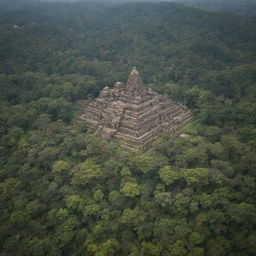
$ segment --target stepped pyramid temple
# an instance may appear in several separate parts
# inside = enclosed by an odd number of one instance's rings
[[[106,87],[101,91],[99,97],[90,103],[84,110],[84,114],[80,117],[87,122],[89,126],[93,128],[97,132],[109,140],[115,139],[120,141],[122,145],[132,149],[139,150],[145,148],[160,134],[167,131],[171,132],[175,131],[191,118],[191,114],[184,105],[175,104],[168,96],[161,95],[151,89],[145,88],[141,77],[135,67],[130,74],[126,86],[119,82],[115,84],[113,89]]]

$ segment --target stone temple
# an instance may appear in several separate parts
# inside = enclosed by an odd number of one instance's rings
[[[119,82],[114,85],[113,89],[106,87],[101,91],[99,97],[92,101],[85,108],[81,118],[87,122],[89,126],[93,128],[97,132],[109,140],[119,140],[123,146],[136,150],[139,150],[147,148],[153,140],[163,132],[174,132],[178,129],[191,118],[191,114],[184,105],[174,103],[168,96],[159,94],[151,89],[147,89],[144,85],[141,76],[135,67],[130,74],[126,86]]]

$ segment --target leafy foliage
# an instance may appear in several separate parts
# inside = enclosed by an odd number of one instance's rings
[[[8,9],[2,9],[0,19],[1,46],[0,103],[0,224],[1,256],[18,255],[54,256],[63,255],[112,255],[149,256],[186,255],[190,256],[217,255],[256,255],[255,234],[256,217],[255,200],[256,136],[255,73],[256,28],[255,19],[218,13],[212,13],[172,3],[129,3],[125,4],[59,3],[27,3]],[[193,111],[194,120],[183,128],[183,136],[165,134],[155,141],[148,152],[131,152],[122,148],[115,142],[106,142],[101,138],[88,132],[87,126],[77,118],[81,112],[76,101],[97,96],[102,87],[126,78],[129,67],[138,66],[147,84],[159,92],[170,94],[174,100],[185,103]]]

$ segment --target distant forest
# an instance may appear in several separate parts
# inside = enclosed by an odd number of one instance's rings
[[[3,8],[4,11],[8,10],[13,9],[28,7],[34,4],[37,5],[41,3],[55,3],[66,2],[70,3],[79,2],[83,2],[92,3],[92,2],[117,4],[131,2],[135,3],[138,2],[161,3],[162,2],[174,2],[188,5],[207,10],[216,11],[235,13],[242,15],[250,15],[248,16],[256,15],[256,0],[142,0],[84,0],[1,0],[0,4],[0,8]]]
[[[256,15],[256,0],[173,0],[180,3],[184,3],[193,6],[201,8],[208,10],[217,11],[236,13],[242,15]]]
[[[210,12],[176,3],[87,3],[83,2],[67,3],[20,2],[21,6],[2,5],[0,13],[0,243],[0,256],[217,256],[256,256],[256,37],[256,21],[254,17],[218,12]],[[97,97],[101,89],[107,85],[111,86],[117,81],[125,81],[133,65],[138,68],[146,85],[163,94],[168,94],[174,101],[184,103],[192,111],[194,119],[181,130],[188,136],[182,137],[177,134],[165,134],[158,138],[147,152],[132,152],[119,146],[118,142],[109,142],[90,132],[85,123],[79,120],[80,109],[74,104],[77,100]]]

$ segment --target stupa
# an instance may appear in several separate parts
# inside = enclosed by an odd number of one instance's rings
[[[85,108],[81,118],[87,122],[89,126],[108,140],[119,140],[123,146],[136,150],[139,150],[147,148],[153,140],[163,132],[174,132],[178,129],[191,118],[191,112],[183,105],[175,103],[168,96],[159,94],[151,89],[147,89],[144,85],[141,76],[137,70],[134,67],[130,74],[126,86],[119,82],[116,82],[113,88],[104,87],[97,98],[91,102]]]

